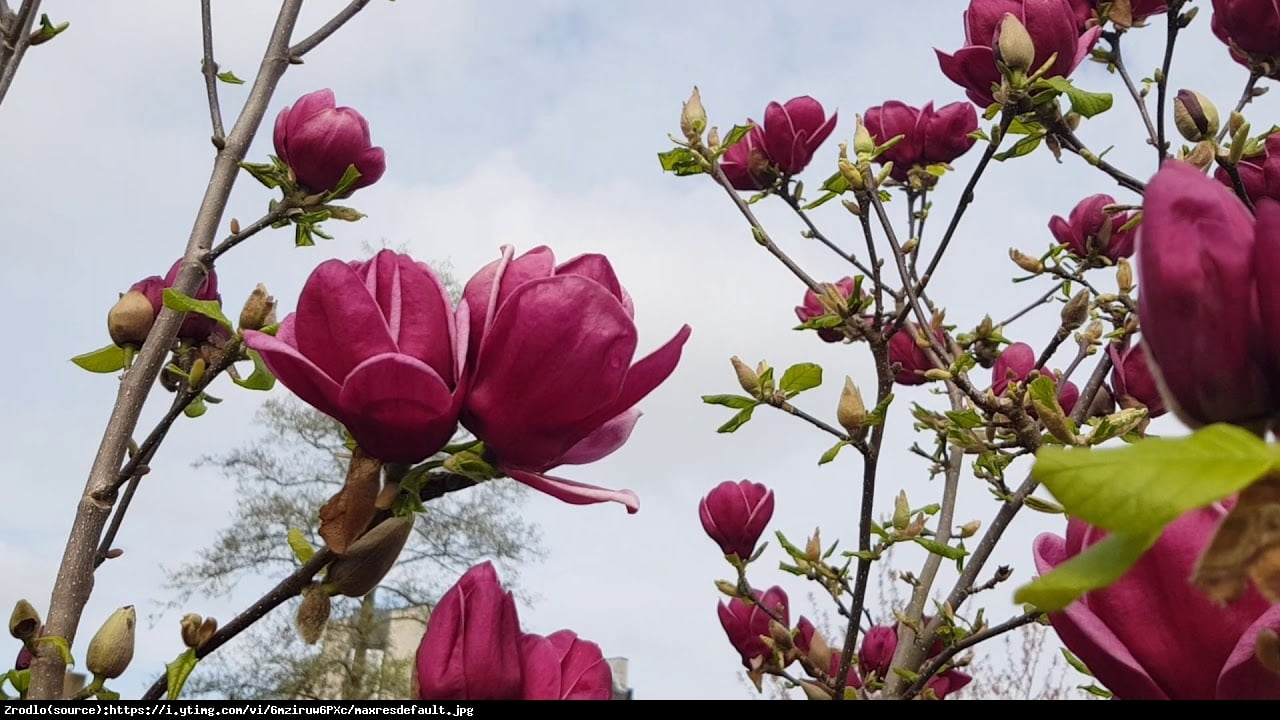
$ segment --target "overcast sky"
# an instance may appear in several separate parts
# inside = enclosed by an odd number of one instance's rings
[[[916,105],[964,100],[963,91],[941,76],[932,47],[953,51],[963,43],[962,1],[926,0],[894,3],[662,2],[376,2],[286,74],[248,159],[263,162],[271,151],[270,120],[301,94],[325,87],[366,116],[387,156],[386,176],[351,199],[369,217],[355,225],[331,224],[335,240],[295,250],[290,231],[262,234],[219,262],[220,288],[232,316],[256,282],[265,282],[287,313],[310,269],[326,258],[357,259],[363,243],[405,246],[423,261],[449,261],[463,280],[510,243],[521,252],[545,242],[564,260],[588,251],[608,254],[635,301],[643,355],[688,323],[694,330],[677,373],[641,405],[645,414],[627,447],[596,464],[564,472],[573,479],[637,491],[642,511],[631,517],[618,505],[575,507],[538,495],[525,508],[544,531],[548,560],[523,570],[523,583],[540,600],[521,612],[524,628],[544,634],[566,626],[629,661],[637,698],[739,698],[748,696],[737,659],[717,621],[715,580],[731,573],[697,521],[697,500],[717,482],[747,478],[769,484],[778,494],[773,526],[798,540],[820,525],[824,539],[855,546],[859,460],[852,450],[822,468],[816,461],[832,440],[766,407],[733,436],[714,433],[730,411],[701,404],[699,395],[737,390],[728,359],[823,363],[826,381],[797,404],[831,420],[844,374],[871,391],[875,377],[863,346],[830,346],[792,329],[803,287],[755,243],[723,192],[704,179],[663,175],[657,162],[692,86],[699,85],[712,123],[724,128],[762,114],[765,103],[810,93],[841,118],[807,176],[812,189],[833,169],[838,141],[852,137],[855,113],[894,98]],[[0,289],[9,329],[0,372],[7,380],[0,404],[0,608],[24,596],[44,611],[77,500],[115,395],[116,379],[76,369],[67,359],[108,342],[103,318],[118,294],[140,277],[164,272],[182,251],[211,167],[210,129],[199,65],[199,11],[195,2],[68,3],[51,0],[41,8],[72,27],[52,43],[32,49],[0,111],[0,237],[8,255],[0,267]],[[118,542],[125,555],[101,568],[76,654],[114,607],[135,603],[142,619],[162,611],[161,566],[176,566],[213,538],[233,503],[231,482],[191,462],[253,439],[252,413],[264,397],[220,381],[214,392],[227,400],[197,421],[181,420],[154,461]],[[1136,200],[1071,155],[1059,166],[1045,151],[991,169],[932,289],[952,322],[969,329],[987,313],[1001,318],[1047,286],[1011,284],[1010,246],[1038,255],[1051,243],[1046,221],[1096,191]],[[1085,141],[1135,177],[1149,177],[1155,156],[1117,79],[1091,63],[1074,76],[1082,88],[1116,92],[1117,110],[1081,128]],[[1180,44],[1173,86],[1198,88],[1227,111],[1246,78],[1209,32],[1207,2]],[[877,514],[887,516],[899,487],[919,506],[933,492],[922,460],[910,455],[910,403],[945,404],[925,389],[900,389],[891,418]],[[228,619],[253,598],[248,587],[231,600],[214,599],[143,621],[135,662],[117,689],[136,696],[180,649],[176,620],[186,611]],[[275,13],[273,2],[217,3],[215,45],[221,67],[251,80]],[[1015,566],[1015,580],[980,598],[997,614],[1011,612],[1012,591],[1031,574],[1030,541],[1037,532],[1063,529],[1062,518],[1023,512],[993,561]],[[758,210],[777,240],[819,280],[835,280],[853,271],[827,250],[798,236],[798,222],[767,201]],[[776,570],[777,554],[767,554],[751,577],[759,587],[781,582],[792,597],[792,617],[812,612],[811,587]],[[981,147],[944,180],[929,228],[940,233]],[[261,215],[272,194],[245,176],[226,213],[247,222]],[[1164,34],[1156,28],[1135,33],[1129,57],[1135,76],[1151,75]],[[957,520],[989,519],[996,509],[982,481],[965,480]],[[815,214],[828,234],[861,248],[851,216],[833,202]],[[1005,333],[1040,348],[1052,334],[1056,312],[1050,309]],[[312,0],[302,14],[303,33],[327,19],[343,2]],[[220,86],[228,123],[250,86]],[[1250,113],[1256,128],[1270,125],[1276,107],[1265,98]],[[167,401],[159,391],[140,426],[145,431]],[[894,560],[903,569],[917,568],[924,555],[905,551]],[[1182,433],[1173,420],[1161,420],[1153,432]],[[1051,365],[1066,366],[1073,350],[1068,346]]]

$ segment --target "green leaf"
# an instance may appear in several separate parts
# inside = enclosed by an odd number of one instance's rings
[[[91,372],[100,373],[115,373],[126,367],[127,361],[127,354],[124,348],[112,344],[96,350],[73,357],[71,361],[78,366]]]
[[[1127,534],[1113,533],[1030,583],[1018,589],[1015,595],[1015,603],[1033,603],[1039,609],[1050,612],[1062,610],[1087,592],[1105,587],[1121,577],[1159,537],[1161,529],[1143,534]]]
[[[952,560],[958,560],[963,558],[969,553],[964,549],[947,545],[928,538],[918,537],[914,537],[913,541],[930,552]]]
[[[184,415],[189,418],[198,418],[207,412],[207,407],[203,394],[195,399],[184,408]]]
[[[105,688],[95,693],[96,700],[112,702],[120,700],[120,693]]]
[[[732,433],[751,419],[755,406],[751,406],[741,410],[736,414],[726,423],[717,429],[717,433]]]
[[[69,28],[69,22],[63,22],[56,25],[52,23],[47,14],[42,13],[40,19],[40,27],[29,39],[29,44],[32,46],[43,44],[64,31]]]
[[[774,367],[768,366],[763,373],[759,373],[759,381],[762,396],[769,396],[773,394],[775,390],[774,371]]]
[[[324,196],[328,199],[332,199],[341,197],[349,192],[361,175],[354,164],[350,164],[345,170],[336,187]],[[325,210],[325,219],[327,219],[332,210]],[[361,216],[357,212],[356,216]],[[351,219],[360,219],[358,217]]]
[[[217,79],[225,83],[237,85],[244,84],[244,80],[240,79],[232,71],[225,71],[216,75]]]
[[[41,636],[34,639],[33,642],[46,642],[52,644],[57,649],[64,664],[71,666],[75,664],[67,642],[62,636]]]
[[[833,446],[824,453],[819,460],[818,464],[821,465],[826,464],[834,460],[842,448],[850,444],[845,441],[840,441]]]
[[[295,231],[295,247],[307,247],[314,246],[315,242],[312,236],[312,228],[302,223],[299,223],[294,225]]]
[[[725,137],[721,140],[720,150],[721,154],[728,149],[740,141],[753,129],[754,125],[735,125]]]
[[[824,329],[837,327],[845,323],[844,319],[838,315],[829,313],[818,317],[811,318],[796,326],[793,330],[818,329]]]
[[[1048,447],[1039,451],[1033,470],[1034,477],[1049,489],[1070,515],[1107,531],[1142,535],[1158,530],[1188,510],[1202,507],[1241,491],[1280,461],[1280,447],[1268,445],[1250,432],[1232,425],[1217,423],[1184,438],[1153,438],[1115,449],[1072,450]]]
[[[1060,648],[1066,662],[1077,671],[1090,677],[1094,677],[1093,673],[1088,668],[1083,662],[1066,648]]]
[[[1078,686],[1078,689],[1082,690],[1100,698],[1105,699],[1110,699],[1114,696],[1110,691],[1095,684]]]
[[[848,180],[838,171],[826,179],[821,187],[822,190],[838,195],[848,191],[850,187]]]
[[[1008,150],[997,154],[993,156],[995,160],[1002,161],[1026,155],[1034,151],[1041,143],[1044,134],[1037,134],[1021,138]]]
[[[275,163],[255,163],[241,162],[239,166],[266,187],[271,188],[279,187],[282,175],[280,170]],[[282,227],[289,222],[283,218],[276,227]]]
[[[233,379],[234,383],[249,390],[267,391],[273,389],[276,379],[266,366],[260,355],[256,350],[248,349],[246,353],[254,365],[254,369],[248,378],[240,379]]]
[[[813,363],[800,363],[791,366],[785,371],[780,382],[780,389],[789,397],[793,397],[803,391],[820,386],[822,381],[822,367]]]
[[[210,318],[222,325],[229,330],[234,330],[233,325],[222,312],[220,302],[216,300],[198,300],[185,295],[171,288],[165,288],[163,292],[163,302],[166,307],[179,312],[194,313]]]
[[[701,398],[704,403],[729,407],[735,409],[742,409],[754,406],[760,404],[760,401],[749,397],[724,394],[726,395],[708,395]]]
[[[297,528],[289,528],[287,535],[287,540],[289,545],[295,556],[301,564],[306,564],[314,555],[314,549],[309,542],[302,531]]]
[[[687,176],[699,174],[706,172],[701,159],[691,148],[678,147],[666,152],[658,153],[658,157],[663,170],[673,173],[677,176]]]
[[[21,696],[26,694],[30,684],[30,669],[24,670],[11,670],[5,676],[13,687]]]
[[[1071,104],[1071,110],[1086,118],[1090,118],[1109,110],[1113,103],[1113,96],[1108,93],[1093,93],[1076,88],[1067,78],[1059,76],[1040,80],[1041,82],[1067,95]]]
[[[167,691],[167,698],[171,701],[177,700],[188,677],[198,662],[194,648],[188,648],[172,662],[166,665]]]

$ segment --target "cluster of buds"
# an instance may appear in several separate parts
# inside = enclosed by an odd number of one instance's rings
[[[194,650],[198,650],[203,647],[212,639],[218,628],[218,622],[213,618],[203,618],[197,614],[185,614],[180,622],[181,637],[185,646]]]

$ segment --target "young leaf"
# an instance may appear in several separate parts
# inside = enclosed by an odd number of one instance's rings
[[[201,396],[194,399],[183,411],[185,416],[189,418],[196,418],[202,416],[207,410],[207,406],[204,401],[204,397]]]
[[[842,448],[848,445],[849,443],[845,441],[840,441],[825,452],[820,458],[818,464],[821,465],[826,464],[834,460]]]
[[[215,75],[221,81],[229,84],[233,84],[237,85],[244,84],[244,80],[240,79],[232,71],[226,71]]]
[[[301,564],[307,563],[313,556],[315,551],[301,530],[296,528],[289,528],[287,535],[287,540],[290,547]]]
[[[1110,109],[1113,103],[1113,96],[1108,93],[1093,93],[1076,88],[1067,78],[1059,76],[1058,77],[1046,78],[1040,81],[1067,95],[1071,104],[1071,110],[1086,118],[1093,117]]]
[[[96,350],[73,357],[71,361],[78,366],[91,372],[100,373],[112,373],[122,370],[126,365],[127,356],[125,349],[113,344]]]
[[[760,404],[760,401],[753,398],[742,396],[723,394],[725,395],[708,395],[701,398],[704,403],[723,406],[735,409],[743,409]]]
[[[247,351],[248,358],[254,363],[254,369],[248,378],[240,379],[234,379],[235,384],[250,390],[269,391],[275,386],[275,378],[266,366],[259,353],[251,349]]]
[[[230,321],[223,313],[219,302],[215,300],[198,300],[185,295],[171,288],[165,288],[163,292],[163,302],[166,307],[179,312],[195,313],[212,319],[222,325],[229,330],[234,330],[234,327]]]
[[[47,642],[53,645],[58,651],[63,662],[67,665],[74,665],[74,661],[68,644],[65,638],[58,636],[42,636],[34,638],[33,642]]]
[[[702,162],[694,151],[688,148],[678,147],[666,152],[658,153],[658,157],[663,170],[673,173],[677,176],[686,176],[700,174],[705,172]]]
[[[968,554],[965,549],[950,546],[931,539],[920,537],[913,538],[913,541],[930,552],[952,560],[958,560],[963,558]]]
[[[172,662],[166,664],[167,696],[169,701],[177,700],[188,677],[198,662],[194,648],[188,648]]]
[[[822,367],[813,363],[801,363],[789,367],[782,376],[779,387],[788,397],[793,397],[803,391],[820,386],[822,381]]]
[[[741,410],[717,430],[718,433],[732,433],[751,419],[755,406],[751,406]]]
[[[754,125],[742,125],[744,126],[735,125],[726,136],[722,139],[720,149],[721,153],[740,141],[751,131]]]

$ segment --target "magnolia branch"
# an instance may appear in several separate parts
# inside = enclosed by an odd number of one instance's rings
[[[289,56],[291,61],[299,60],[329,37],[362,10],[371,0],[353,0],[329,21],[306,38],[289,48]]]
[[[733,187],[716,162],[710,162],[706,172],[726,191],[749,224],[755,241],[767,250],[808,287],[816,293],[822,293],[822,287],[776,245],[748,205]]]
[[[214,59],[211,8],[211,0],[201,0],[202,41],[203,47],[202,72],[205,82],[213,134],[211,139],[216,148],[221,149],[225,143],[225,136],[217,86],[218,65]]]
[[[859,261],[853,253],[846,253],[819,229],[805,210],[800,205],[798,200],[789,193],[779,194],[787,204],[807,226],[809,236],[820,241],[824,245],[851,264],[862,273],[868,277],[872,276],[872,271]]]
[[[287,216],[292,207],[287,201],[281,200],[264,216],[248,226],[242,228],[228,236],[207,252],[202,258],[202,262],[207,266],[212,266],[218,258],[239,244],[261,231],[272,226]]]
[[[1043,616],[1041,612],[1028,612],[996,625],[970,635],[952,645],[927,662],[918,674],[917,678],[903,691],[902,699],[911,699],[922,691],[930,678],[945,666],[951,659],[964,650],[1036,621]]]
[[[135,361],[121,381],[117,399],[86,482],[51,596],[45,635],[63,637],[69,645],[73,644],[84,607],[92,592],[99,542],[114,502],[121,463],[146,400],[176,336],[184,314],[163,308]],[[173,287],[175,291],[191,296],[207,271],[199,260],[210,248],[243,159],[261,123],[277,83],[288,67],[289,41],[301,7],[301,0],[284,0],[256,78],[243,109],[215,161],[213,171],[184,252],[184,265]],[[42,643],[31,668],[30,699],[53,699],[60,695],[66,665],[50,643]]]
[[[1160,152],[1161,164],[1167,155],[1166,117],[1166,106],[1169,84],[1168,80],[1173,58],[1174,48],[1181,25],[1180,12],[1185,0],[1170,0],[1167,4],[1166,17],[1167,21],[1166,30],[1166,43],[1159,77],[1157,79],[1157,103],[1156,112],[1157,134],[1157,147]]]
[[[1122,33],[1118,31],[1112,31],[1102,34],[1111,46],[1109,61],[1116,69],[1139,112],[1148,133],[1149,142],[1155,147],[1161,162],[1166,155],[1168,149],[1161,142],[1160,135],[1153,123],[1142,95],[1133,81],[1124,62],[1121,50]]]
[[[24,0],[16,13],[12,12],[6,3],[0,16],[0,21],[3,25],[3,33],[0,33],[0,103],[2,103],[13,81],[19,66],[31,42],[32,29],[40,4],[40,0]]]

